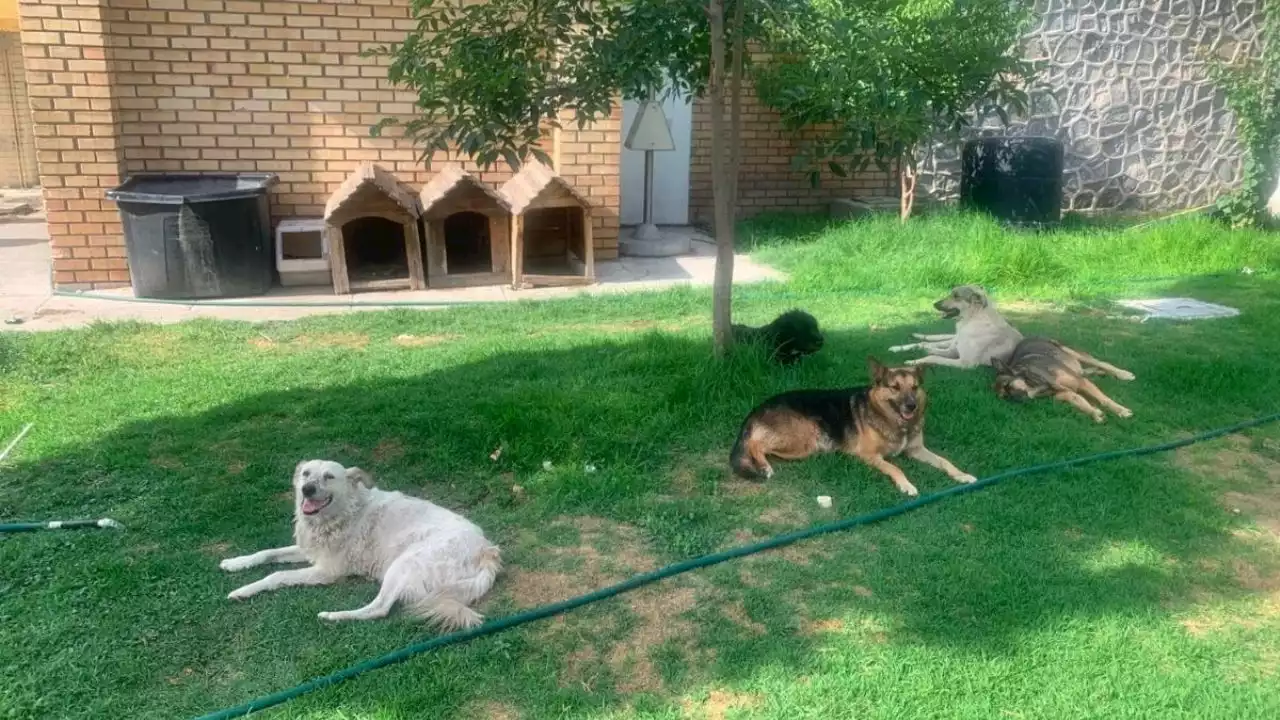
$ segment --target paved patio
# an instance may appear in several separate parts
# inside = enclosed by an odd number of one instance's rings
[[[0,223],[0,321],[0,331],[37,331],[83,326],[95,321],[139,320],[158,323],[171,323],[202,317],[254,321],[287,320],[322,314],[341,314],[422,302],[425,310],[456,304],[546,299],[584,293],[595,294],[637,292],[683,285],[710,286],[714,272],[714,244],[708,236],[690,228],[664,228],[665,232],[689,234],[694,242],[691,255],[668,258],[625,258],[597,263],[598,284],[584,288],[544,288],[516,291],[504,286],[443,290],[371,292],[339,296],[320,288],[277,288],[265,296],[203,303],[160,304],[135,301],[129,289],[99,291],[93,298],[55,295],[51,286],[50,251],[46,227],[42,219],[31,218]],[[735,256],[735,284],[744,284],[784,279],[783,274],[741,255]]]

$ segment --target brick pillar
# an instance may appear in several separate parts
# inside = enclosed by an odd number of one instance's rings
[[[122,175],[120,128],[111,81],[110,37],[107,27],[109,0],[20,0],[21,31],[41,183],[43,187],[52,247],[54,283],[58,288],[97,288],[129,285],[121,226],[116,206],[104,199],[104,191],[120,183]]]
[[[596,261],[618,258],[620,195],[621,122],[622,118],[621,98],[615,104],[611,115],[578,129],[576,114],[569,111],[562,113],[560,120],[562,128],[559,146],[559,173],[593,202],[593,235]]]

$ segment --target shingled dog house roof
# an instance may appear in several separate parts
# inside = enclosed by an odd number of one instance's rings
[[[445,165],[419,192],[419,202],[423,215],[460,185],[465,184],[480,190],[507,211],[512,211],[509,201],[496,190],[456,164]]]
[[[537,161],[529,161],[514,176],[501,187],[499,194],[504,197],[512,212],[517,214],[521,213],[533,204],[543,192],[554,185],[571,195],[583,208],[592,208],[592,203],[586,197],[549,167]]]
[[[415,218],[422,214],[418,200],[410,189],[398,180],[392,173],[373,163],[365,162],[352,172],[337,190],[331,195],[326,204],[324,218],[328,219],[341,212],[350,208],[351,203],[358,200],[361,190],[367,187],[375,188],[398,205],[406,212]]]

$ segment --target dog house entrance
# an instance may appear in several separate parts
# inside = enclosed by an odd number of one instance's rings
[[[352,220],[343,225],[342,230],[345,240],[345,258],[352,287],[375,287],[384,282],[405,280],[410,277],[404,234],[404,226],[397,222],[378,217],[365,217]]]
[[[463,211],[449,215],[443,222],[443,231],[445,243],[445,267],[448,275],[493,272],[492,251],[489,217],[477,212]]]
[[[582,210],[576,207],[548,207],[527,210],[524,217],[524,271],[528,274],[577,276],[582,274],[582,259],[585,255],[582,216]]]

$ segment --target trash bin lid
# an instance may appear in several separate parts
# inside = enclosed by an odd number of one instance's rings
[[[278,178],[274,173],[179,174],[163,173],[141,173],[130,177],[121,185],[106,192],[107,199],[119,202],[132,202],[162,204],[196,203],[251,198],[266,192],[268,188],[276,183]]]

